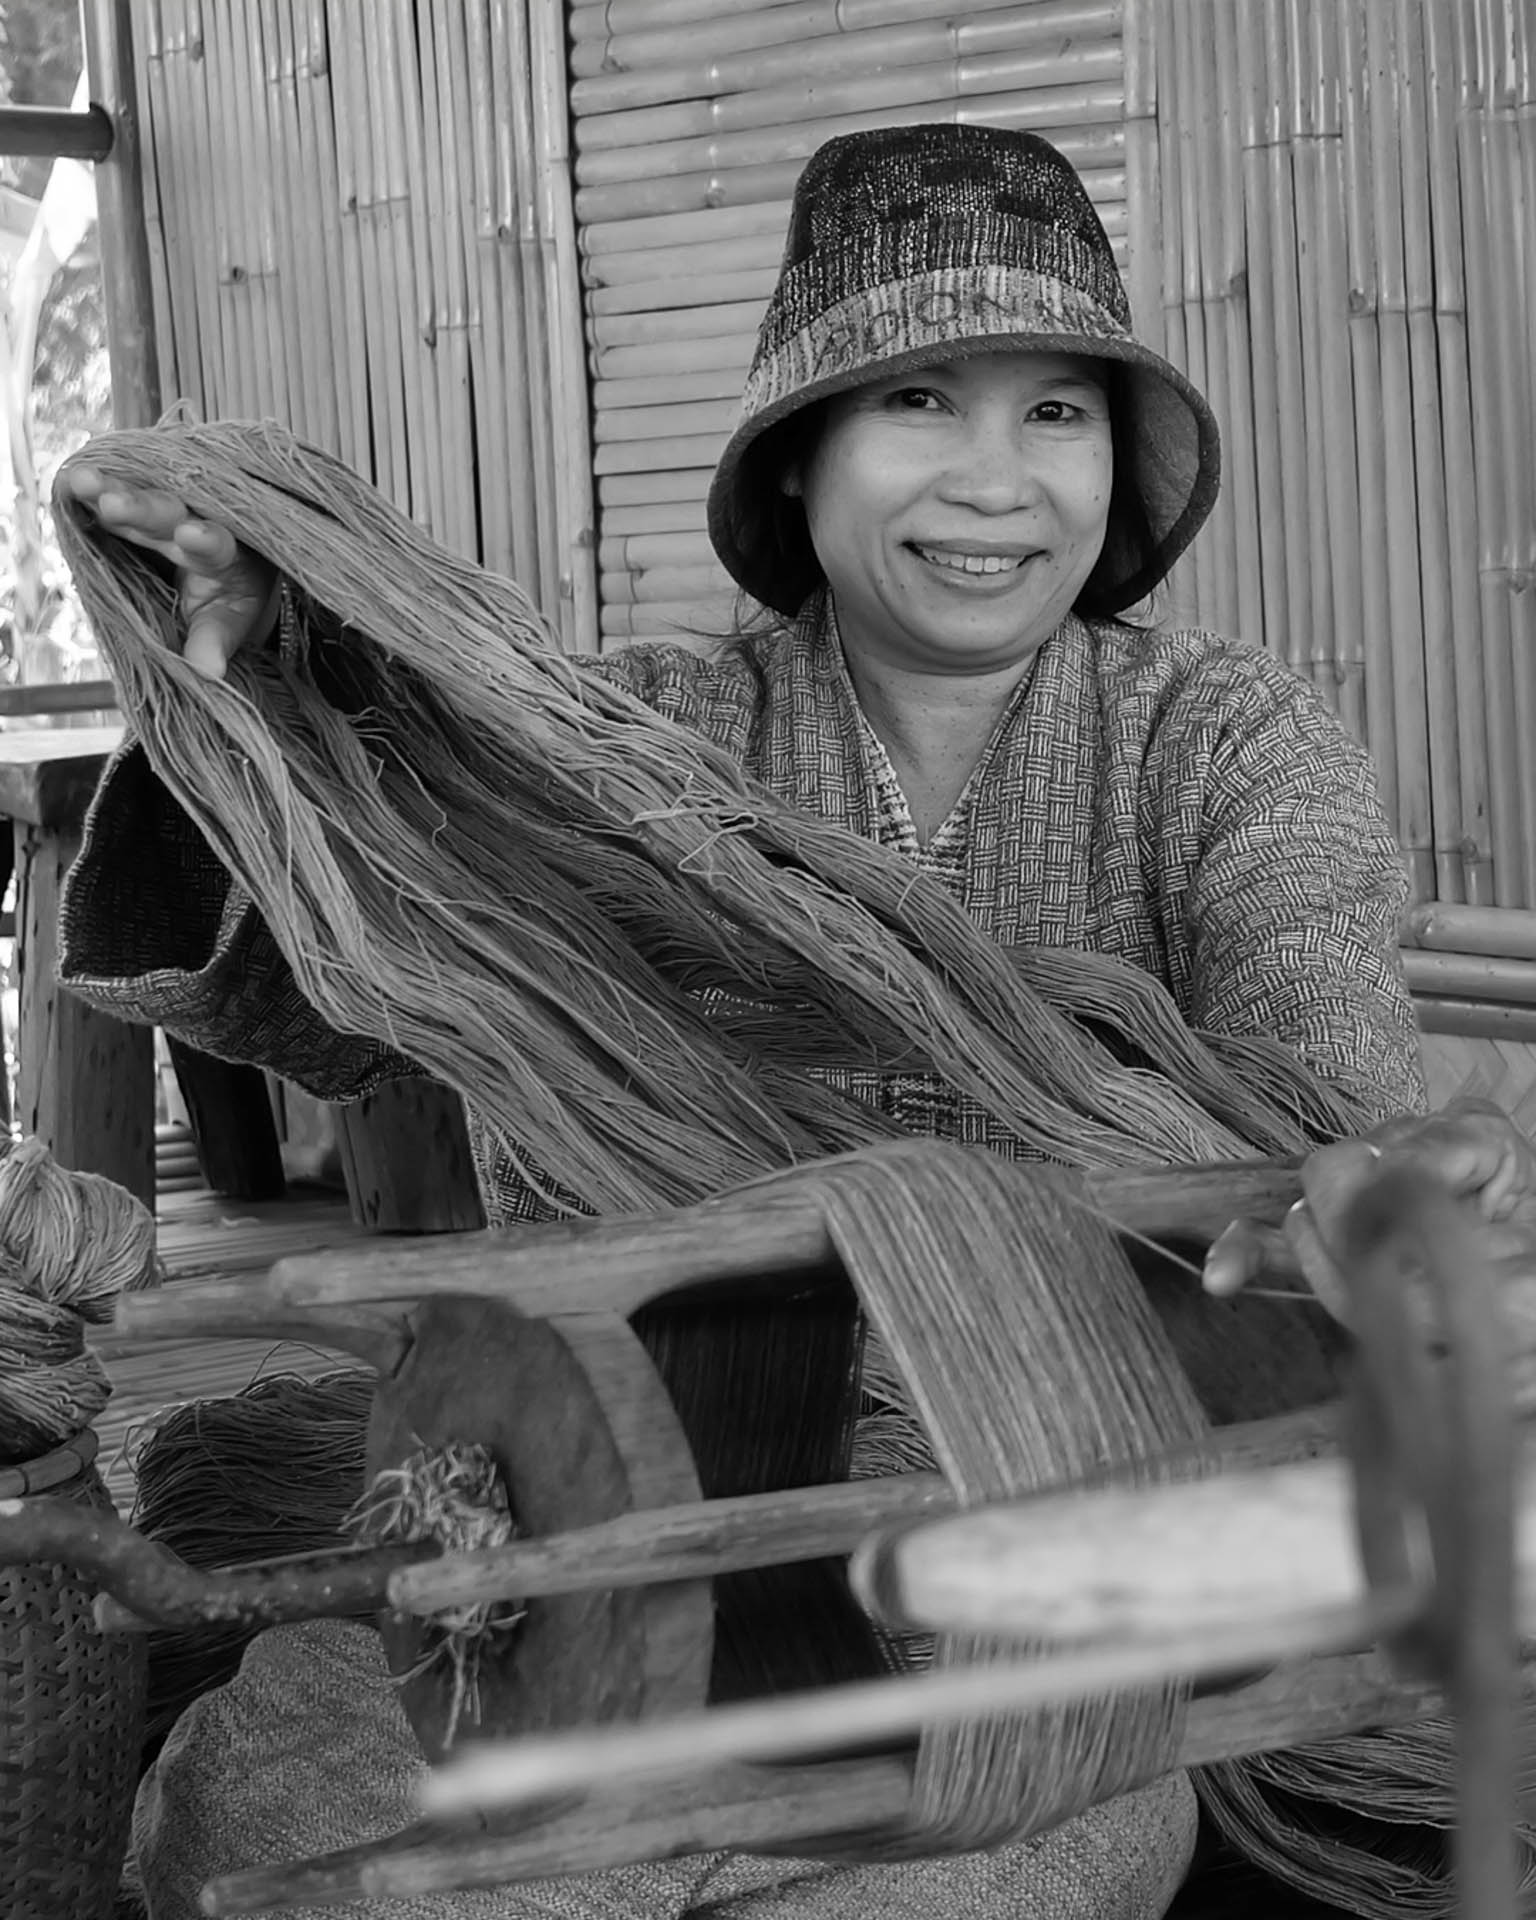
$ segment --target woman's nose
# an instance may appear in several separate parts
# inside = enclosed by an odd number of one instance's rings
[[[943,498],[989,514],[1003,514],[1033,503],[1039,496],[1041,485],[1038,464],[1031,456],[1026,436],[1020,436],[1016,425],[981,421],[965,426],[952,459],[940,481]]]

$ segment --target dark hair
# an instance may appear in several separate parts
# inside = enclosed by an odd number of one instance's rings
[[[826,582],[810,539],[802,499],[783,490],[784,474],[807,465],[819,442],[829,404],[824,398],[795,411],[763,433],[744,455],[737,497],[750,502],[754,524],[744,529],[756,550],[769,558],[797,607]],[[1072,610],[1082,618],[1101,621],[1120,619],[1107,602],[1117,581],[1122,591],[1112,596],[1123,605],[1123,583],[1156,567],[1158,545],[1133,476],[1130,385],[1125,368],[1113,360],[1100,360],[1108,403],[1112,446],[1112,479],[1104,544]],[[761,623],[749,617],[747,627],[754,631]]]

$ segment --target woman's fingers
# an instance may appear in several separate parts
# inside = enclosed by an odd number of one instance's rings
[[[116,535],[161,556],[176,572],[180,608],[187,628],[182,652],[189,665],[208,679],[222,679],[235,652],[266,639],[276,626],[278,582],[275,572],[240,543],[230,528],[189,514],[184,501],[167,492],[109,486],[89,464],[72,467],[59,477],[61,488],[90,509]]]

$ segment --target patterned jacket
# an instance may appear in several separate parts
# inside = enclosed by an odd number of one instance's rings
[[[862,713],[823,609],[814,603],[800,621],[709,658],[680,647],[637,646],[586,667],[623,683],[657,712],[721,745],[780,797],[908,854],[948,885],[984,931],[1003,943],[1098,949],[1149,971],[1168,987],[1190,1025],[1234,1034],[1266,1033],[1290,1043],[1322,1076],[1366,1090],[1376,1114],[1419,1110],[1424,1100],[1414,1025],[1396,942],[1406,891],[1402,860],[1378,805],[1370,762],[1307,684],[1262,653],[1200,632],[1143,632],[1069,619],[1047,645],[995,729],[961,801],[924,849],[888,760]],[[126,748],[104,778],[62,906],[62,978],[70,988],[128,1019],[157,1022],[206,1052],[263,1064],[326,1099],[351,1098],[409,1065],[377,1043],[334,1033],[300,997],[274,942],[135,747]],[[913,1131],[972,1141],[988,1137],[980,1118],[934,1085],[908,1081],[886,1096]],[[481,1169],[492,1217],[528,1217],[528,1194],[499,1154]]]

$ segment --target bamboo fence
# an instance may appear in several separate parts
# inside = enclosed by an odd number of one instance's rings
[[[567,64],[559,9],[476,0],[135,0],[132,15],[162,393],[204,418],[273,417],[346,460],[444,544],[520,579],[572,649],[598,645],[588,389],[569,160]]]
[[[1271,650],[1309,678],[1371,750],[1419,900],[1515,908],[1536,904],[1536,345],[1536,10],[1522,0],[1158,0],[1152,10],[1165,348],[1210,391],[1226,440],[1226,504],[1175,582],[1180,610]],[[1452,968],[1415,963],[1425,1006],[1456,997]],[[1530,994],[1481,970],[1486,997],[1530,1004]]]
[[[734,424],[760,315],[776,277],[794,184],[806,159],[828,136],[860,127],[927,120],[975,121],[1039,129],[1079,165],[1118,252],[1155,313],[1157,276],[1131,257],[1125,35],[1143,0],[977,0],[941,19],[928,0],[799,0],[782,5],[732,0],[606,0],[568,10],[576,216],[582,265],[598,516],[599,622],[604,646],[642,637],[705,644],[730,630],[737,601],[705,535],[704,502],[710,471]],[[1155,174],[1138,182],[1145,204],[1156,194]]]

